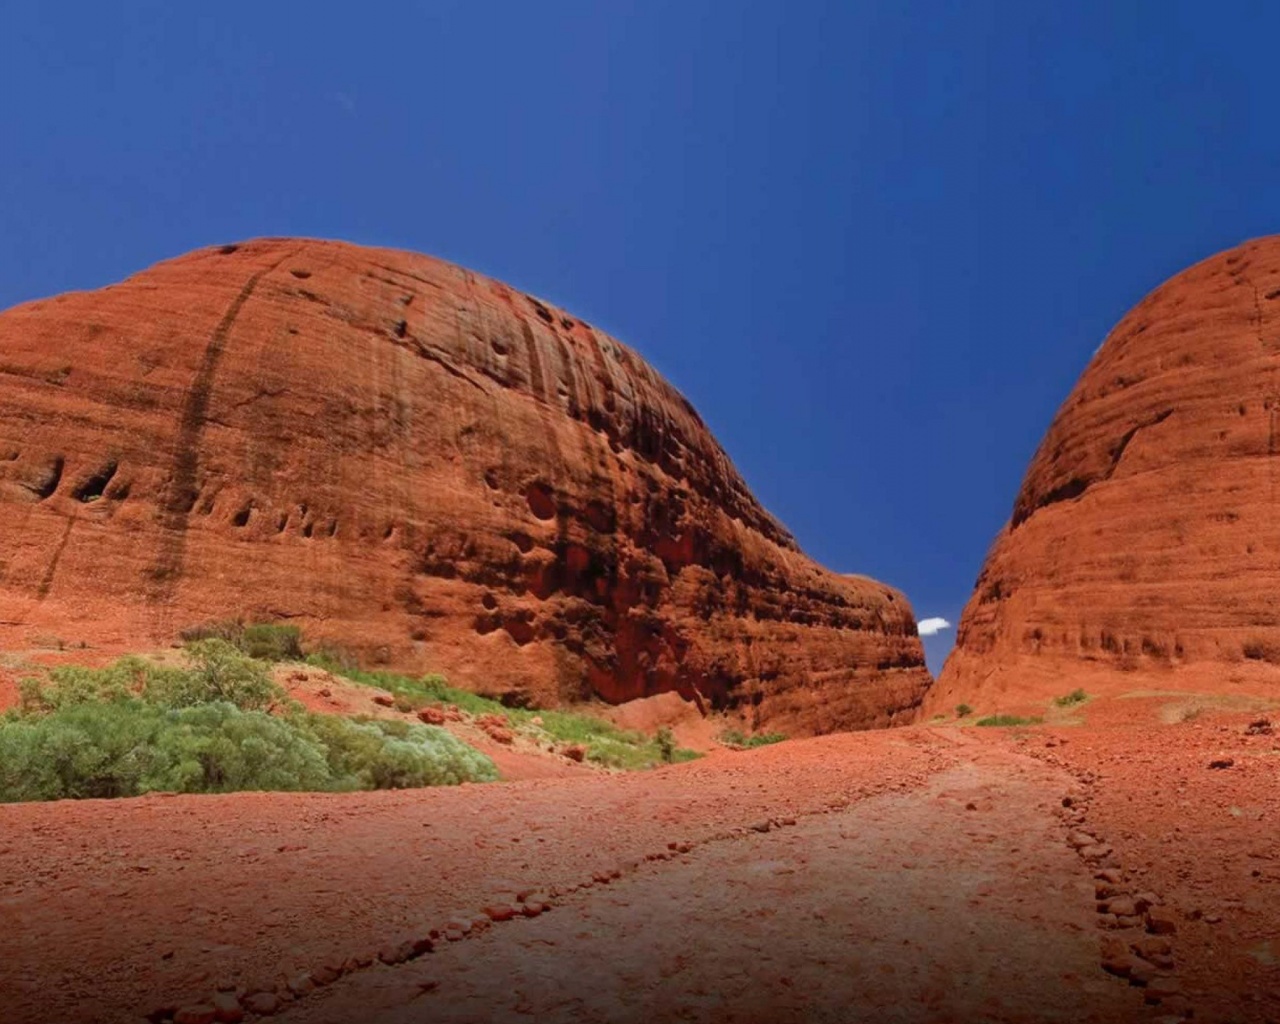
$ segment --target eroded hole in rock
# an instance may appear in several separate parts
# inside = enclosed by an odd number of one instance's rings
[[[558,563],[533,565],[528,571],[525,582],[529,591],[540,600],[546,600],[559,591],[561,584],[561,571]]]
[[[394,332],[397,338],[405,338],[407,334],[407,321],[402,319],[395,323]]]
[[[386,541],[391,539],[395,532],[395,524],[388,524],[383,531],[383,540]]]
[[[288,513],[283,512],[278,515],[276,527],[278,533],[283,533],[286,529],[288,525],[289,519]]]
[[[131,492],[131,482],[127,480],[117,480],[108,489],[106,493],[107,499],[113,501],[123,501],[128,498]]]
[[[183,515],[190,515],[194,510],[199,498],[199,492],[197,488],[191,487],[176,496],[174,505]]]
[[[525,616],[507,619],[502,625],[518,646],[523,646],[534,640],[535,630],[533,623]]]
[[[55,493],[61,481],[65,467],[65,459],[61,456],[57,456],[42,469],[33,481],[30,488],[39,500],[45,500]]]
[[[1265,298],[1269,300],[1280,298],[1280,289],[1275,289],[1265,294]]]
[[[534,482],[527,487],[525,496],[531,512],[537,518],[544,521],[554,518],[556,511],[556,507],[551,488],[541,482]]]
[[[575,326],[575,322],[570,318],[566,316],[562,316],[561,321],[561,325],[566,329],[571,330]]]
[[[487,469],[484,474],[484,479],[486,484],[490,489],[495,490],[499,489],[498,475],[495,469]]]
[[[490,344],[496,354],[504,356],[508,354],[508,347],[501,339],[492,339]]]
[[[0,461],[15,461],[20,457],[20,452],[16,449],[0,449]]]
[[[514,543],[521,553],[526,554],[532,550],[534,546],[534,542],[532,538],[525,534],[517,532],[508,535],[508,538]]]
[[[331,519],[328,524],[326,531],[329,537],[335,537],[338,531],[338,521],[335,519]]]
[[[483,607],[489,610],[494,610],[497,606],[497,599],[491,594],[486,593],[483,597],[481,602]]]
[[[616,528],[616,513],[613,506],[598,500],[593,500],[588,503],[585,513],[585,518],[592,529],[602,533],[613,533]]]
[[[215,508],[216,500],[216,493],[207,497],[200,506],[199,511],[201,515],[208,516],[212,514]]]
[[[290,273],[296,278],[302,280],[308,279],[312,276],[310,271],[308,270],[298,268],[290,269]]]
[[[548,308],[540,302],[532,297],[528,296],[529,301],[538,316],[548,324],[554,324],[555,320],[554,316]]]
[[[302,532],[304,537],[309,538],[313,537],[314,527],[314,523],[310,521],[305,523]]]
[[[101,468],[87,477],[75,488],[73,495],[79,502],[86,503],[96,501],[102,497],[118,469],[118,465],[115,460],[111,460]]]
[[[238,528],[242,528],[248,525],[253,509],[252,503],[248,503],[241,508],[232,518],[232,525]]]
[[[232,254],[238,251],[239,245],[229,244],[227,245],[223,245],[219,250],[220,254],[227,255]]]
[[[403,296],[398,300],[401,304],[407,307],[412,304],[414,297],[412,294]]]

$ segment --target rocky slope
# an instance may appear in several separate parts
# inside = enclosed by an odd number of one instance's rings
[[[384,663],[445,672],[459,685],[545,704],[595,695],[615,703],[672,689],[713,706],[746,709],[753,723],[802,732],[885,724],[911,717],[929,683],[911,609],[900,594],[872,580],[831,574],[806,557],[783,527],[758,504],[688,402],[629,349],[562,310],[466,270],[427,257],[329,242],[270,239],[197,251],[104,289],[25,304],[0,315],[0,642],[121,645],[170,640],[184,627],[227,616],[297,621],[310,634]]]
[[[1280,545],[1278,427],[1280,411],[1280,238],[1265,238],[1219,254],[1181,273],[1151,293],[1114,328],[1059,411],[1031,464],[1006,525],[991,550],[959,626],[957,645],[929,699],[930,711],[946,711],[959,700],[981,708],[1069,691],[1077,685],[1139,687],[1157,675],[1165,684],[1187,678],[1222,689],[1251,678],[1280,679]]]

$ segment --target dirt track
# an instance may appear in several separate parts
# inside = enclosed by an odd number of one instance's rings
[[[246,795],[2,807],[0,811],[0,988],[8,1022],[36,1024],[61,1020],[137,1021],[147,1012],[206,1001],[219,986],[277,989],[329,963],[350,973],[280,1009],[286,1021],[543,1019],[552,1020],[1134,1020],[1194,1009],[1196,1019],[1260,1021],[1280,1016],[1280,977],[1268,936],[1280,933],[1279,869],[1272,829],[1280,807],[1280,746],[1274,736],[1244,736],[1248,712],[1215,713],[1166,724],[1168,700],[1152,699],[1091,706],[1088,725],[1011,731],[921,727],[795,742],[650,773],[553,779],[424,792],[341,796]],[[1144,991],[1102,971],[1103,942],[1142,940],[1144,931],[1099,928],[1094,874],[1109,861],[1124,893],[1151,892],[1176,923],[1159,1007],[1144,1007]],[[493,924],[453,943],[442,934],[448,923],[543,893],[548,913]],[[1072,850],[1067,837],[1082,828],[1115,849],[1091,864]],[[435,951],[394,967],[406,941],[426,940],[436,930]],[[1206,767],[1221,755],[1234,760],[1227,770]]]

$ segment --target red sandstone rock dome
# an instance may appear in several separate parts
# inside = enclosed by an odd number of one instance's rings
[[[0,642],[23,645],[40,635],[107,646],[171,640],[182,627],[226,616],[298,622],[309,634],[398,666],[444,671],[460,686],[547,703],[594,694],[614,702],[674,689],[719,707],[753,707],[756,722],[800,732],[885,724],[910,718],[929,683],[911,609],[899,593],[874,581],[841,577],[814,564],[756,500],[688,402],[631,350],[560,309],[456,266],[408,253],[311,240],[268,239],[195,251],[104,289],[29,303],[0,314]]]
[[[1028,469],[1009,521],[995,540],[959,626],[957,645],[928,701],[930,711],[945,711],[961,700],[981,709],[1069,691],[1090,677],[1096,686],[1140,687],[1156,676],[1165,685],[1186,682],[1219,689],[1259,672],[1280,683],[1280,423],[1280,238],[1264,238],[1211,257],[1155,289],[1113,329],[1062,406]]]

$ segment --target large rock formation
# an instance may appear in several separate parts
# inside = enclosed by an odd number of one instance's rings
[[[41,637],[106,646],[171,640],[183,627],[222,617],[295,621],[311,635],[399,667],[445,671],[458,685],[542,704],[594,695],[615,703],[672,689],[716,707],[748,708],[757,723],[799,732],[885,724],[910,718],[929,682],[911,610],[900,594],[872,580],[834,575],[812,562],[754,498],[688,402],[628,348],[553,306],[457,267],[427,257],[329,242],[274,239],[197,251],[99,291],[28,303],[0,316],[0,641],[25,644]]]
[[[1280,673],[1280,456],[1280,238],[1268,238],[1219,254],[1178,275],[1151,293],[1114,328],[1059,411],[1031,464],[1006,524],[990,552],[959,626],[957,645],[929,699],[929,710],[945,711],[959,701],[986,707],[1068,692],[1092,670],[1092,686],[1140,686],[1134,671],[1158,672],[1165,682],[1189,678],[1204,686],[1225,686],[1247,674]]]

